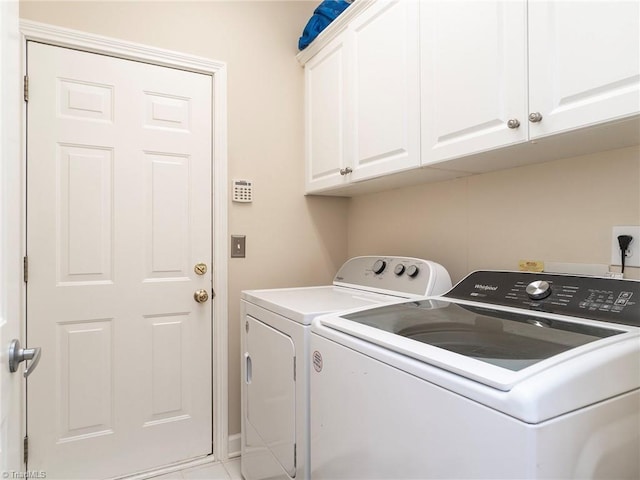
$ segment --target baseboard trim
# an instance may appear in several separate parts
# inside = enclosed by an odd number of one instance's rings
[[[241,453],[241,433],[236,433],[238,434],[229,435],[228,440],[228,458],[240,457]]]
[[[113,480],[143,480],[166,474],[177,472],[186,469],[210,464],[219,463],[212,454],[204,457],[176,463],[162,467],[119,477],[115,477]]]

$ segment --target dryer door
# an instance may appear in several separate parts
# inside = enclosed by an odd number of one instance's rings
[[[246,334],[246,346],[247,350],[245,371],[246,393],[246,421],[250,423],[260,439],[291,477],[295,476],[295,360],[295,348],[292,338],[252,317],[247,315],[248,328]]]

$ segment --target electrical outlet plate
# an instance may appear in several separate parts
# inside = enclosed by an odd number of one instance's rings
[[[611,265],[621,266],[621,260],[620,249],[617,237],[620,235],[631,235],[633,238],[629,246],[625,260],[625,267],[640,267],[640,226],[614,226],[612,230],[611,243]]]

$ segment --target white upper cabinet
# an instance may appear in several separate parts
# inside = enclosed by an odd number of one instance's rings
[[[421,4],[421,23],[422,165],[433,165],[443,161],[631,116],[640,113],[640,79],[639,0],[556,0],[493,0],[473,1],[451,0],[423,0]]]
[[[362,10],[342,32],[314,55],[305,65],[306,193],[316,192],[420,166],[420,136],[419,73],[418,2],[402,0],[382,0],[359,5]]]
[[[421,3],[421,56],[422,147],[423,165],[457,157],[475,151],[489,150],[501,146],[525,141],[527,137],[526,48],[526,3],[522,1],[425,1]]]
[[[534,138],[630,116],[640,112],[640,4],[639,0],[581,1],[530,1],[529,6],[529,97],[530,113],[541,113],[541,121],[530,124],[530,137]]]
[[[346,134],[347,118],[347,72],[348,66],[344,34],[336,38],[309,61],[305,67],[305,125],[306,191],[311,191],[347,183],[345,168],[351,164],[347,156],[347,147],[348,139]]]
[[[305,65],[306,97],[306,193],[353,195],[422,182],[434,181],[640,144],[640,0],[357,0],[297,57]]]
[[[348,129],[353,140],[351,180],[358,180],[420,166],[419,135],[420,128],[419,79],[418,2],[402,0],[376,2],[352,22],[351,29],[353,48],[351,85],[352,91],[350,98],[353,110],[352,123]]]

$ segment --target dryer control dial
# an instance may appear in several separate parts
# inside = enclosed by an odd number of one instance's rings
[[[405,271],[405,267],[403,264],[399,264],[395,266],[394,273],[398,276],[402,275]]]
[[[373,271],[375,274],[379,274],[383,272],[385,270],[386,266],[386,262],[383,260],[378,260],[374,263],[373,267]]]
[[[415,265],[410,265],[407,269],[407,275],[412,278],[416,277],[418,275],[419,271],[419,267]]]
[[[530,298],[534,300],[538,300],[543,299],[549,296],[552,292],[550,283],[546,281],[542,280],[538,280],[530,283],[526,288],[526,292]]]

